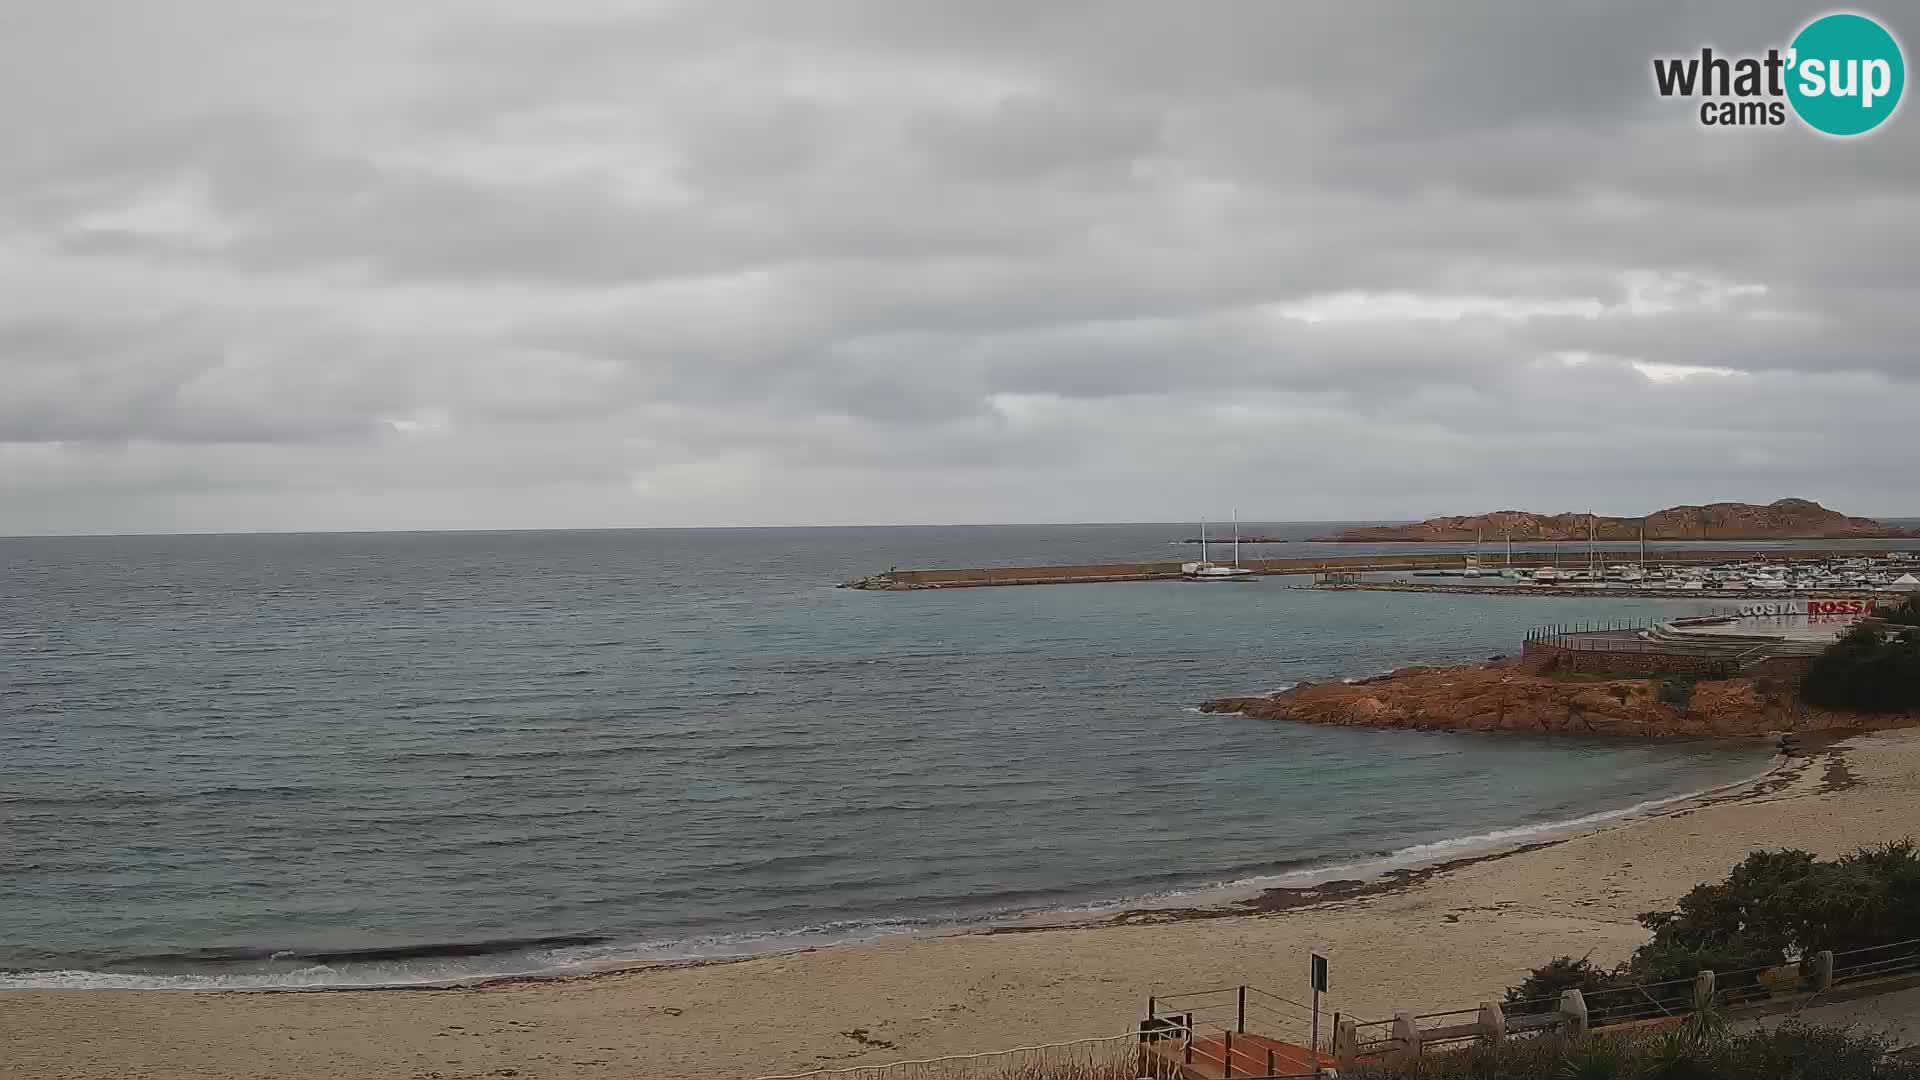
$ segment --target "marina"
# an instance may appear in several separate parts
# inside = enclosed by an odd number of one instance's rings
[[[1311,576],[1311,588],[1554,595],[1697,596],[1745,593],[1893,593],[1920,590],[1920,552],[1846,549],[1805,549],[1768,552],[1703,549],[1660,552],[1655,561],[1600,563],[1598,552],[1586,553],[1584,566],[1563,566],[1570,553],[1564,550],[1507,552],[1502,567],[1487,567],[1476,553],[1442,552],[1235,560],[1233,577]],[[1202,563],[1172,561],[892,570],[841,583],[841,587],[869,591],[905,591],[1023,585],[1102,583],[1192,579]],[[1428,578],[1455,578],[1472,584],[1454,586],[1431,583]]]

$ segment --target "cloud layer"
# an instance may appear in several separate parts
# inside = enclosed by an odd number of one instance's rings
[[[1158,3],[343,3],[0,3],[0,411],[0,532],[1186,519],[1235,507],[1248,519],[1396,517],[1518,506],[1633,513],[1680,501],[1809,495],[1856,513],[1920,513],[1911,461],[1920,419],[1920,128],[1905,114],[1866,139],[1829,141],[1797,127],[1705,130],[1690,107],[1651,92],[1651,56],[1778,45],[1814,12],[1784,4],[1638,5],[1565,13],[1534,5],[1220,3],[1201,12]]]

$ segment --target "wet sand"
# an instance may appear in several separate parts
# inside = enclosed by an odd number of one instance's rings
[[[0,1078],[29,1077],[738,1077],[882,1062],[1129,1031],[1151,995],[1244,982],[1293,996],[1303,993],[1309,951],[1331,956],[1333,990],[1326,1008],[1369,1019],[1467,1006],[1498,995],[1530,967],[1562,953],[1618,961],[1647,936],[1632,919],[1723,873],[1754,848],[1792,846],[1827,855],[1912,834],[1920,821],[1920,729],[1862,735],[1827,747],[1739,793],[1721,793],[1577,837],[1360,882],[1268,892],[1236,910],[1164,910],[1109,917],[1100,924],[896,940],[722,963],[647,969],[561,981],[522,981],[459,989],[245,993],[82,991],[0,993]]]

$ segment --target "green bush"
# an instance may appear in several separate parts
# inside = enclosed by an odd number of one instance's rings
[[[1657,699],[1662,703],[1684,708],[1690,703],[1699,680],[1695,677],[1674,675],[1664,677],[1658,680]]]
[[[1722,1002],[1736,1002],[1760,990],[1759,971],[1828,950],[1838,953],[1920,938],[1920,850],[1909,840],[1859,850],[1835,860],[1821,860],[1804,851],[1753,852],[1722,881],[1695,886],[1670,910],[1642,913],[1637,920],[1653,934],[1628,960],[1609,971],[1586,958],[1559,957],[1533,971],[1506,994],[1510,1014],[1550,1012],[1562,991],[1579,988],[1596,1023],[1614,1014],[1637,1014],[1655,1002],[1676,1013],[1692,1009],[1692,980],[1701,970],[1713,970]]]
[[[1557,1011],[1560,997],[1567,989],[1579,989],[1586,998],[1592,999],[1628,985],[1613,972],[1593,964],[1588,955],[1576,960],[1569,956],[1561,956],[1534,970],[1517,986],[1508,988],[1505,997],[1508,1015],[1542,1014]]]
[[[1362,1065],[1340,1075],[1357,1080],[1920,1080],[1920,1065],[1888,1058],[1889,1045],[1880,1037],[1841,1028],[1817,1027],[1788,1023],[1776,1029],[1702,1038],[1676,1033],[1615,1037],[1602,1036],[1572,1044],[1548,1037],[1521,1039],[1426,1056],[1410,1066]]]
[[[1801,698],[1811,705],[1874,712],[1920,711],[1920,626],[1893,630],[1870,622],[1854,627],[1812,661],[1801,687]]]

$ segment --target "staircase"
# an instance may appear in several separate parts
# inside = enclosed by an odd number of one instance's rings
[[[1314,1054],[1314,1008],[1248,985],[1150,998],[1147,1018],[1139,1027],[1145,1075],[1193,1080],[1235,1080],[1239,1078],[1297,1078],[1332,1073],[1335,1059],[1328,1053]],[[1321,1011],[1318,1034],[1323,1047],[1331,1042],[1335,1016]]]

